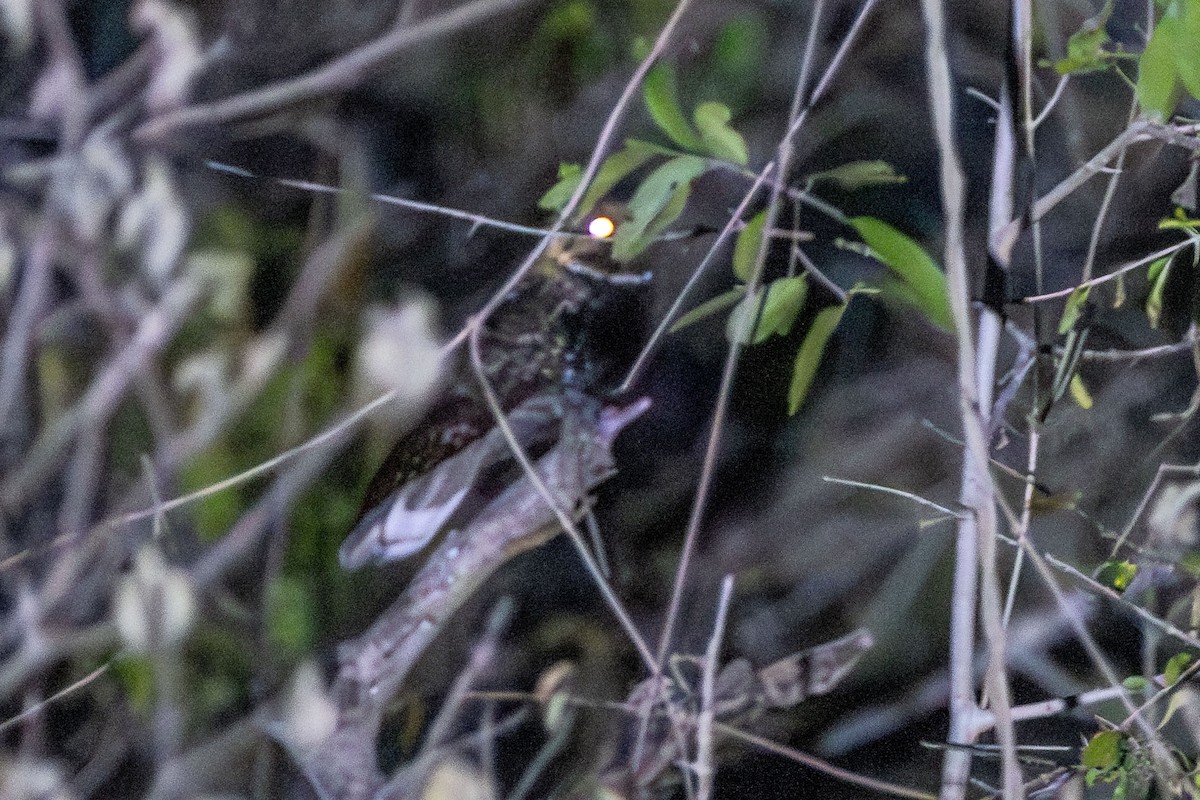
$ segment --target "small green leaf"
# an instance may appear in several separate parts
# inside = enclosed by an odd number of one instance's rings
[[[744,285],[739,285],[702,303],[684,314],[670,327],[669,332],[674,333],[717,313],[737,303],[747,293]]]
[[[1180,652],[1169,659],[1164,669],[1164,678],[1167,686],[1174,686],[1179,680],[1182,674],[1194,659],[1193,655],[1187,652]]]
[[[646,147],[644,143],[628,140],[623,149],[613,153],[604,160],[574,214],[573,221],[577,224],[591,213],[597,203],[604,197],[622,180],[650,160],[656,153]]]
[[[1061,75],[1086,73],[1107,68],[1107,54],[1102,47],[1110,41],[1105,28],[1113,9],[1113,0],[1109,0],[1097,14],[1084,22],[1080,29],[1069,38],[1067,48],[1067,57],[1055,63],[1055,70]]]
[[[1111,769],[1118,766],[1121,762],[1122,734],[1115,730],[1106,730],[1095,734],[1084,748],[1081,755],[1081,765],[1088,768]]]
[[[1157,726],[1159,730],[1166,726],[1174,715],[1185,702],[1193,702],[1185,692],[1176,692],[1169,698],[1167,706],[1162,719]]]
[[[674,69],[668,64],[660,62],[650,70],[646,77],[643,87],[643,95],[646,107],[652,118],[662,131],[673,141],[687,151],[694,153],[706,152],[704,142],[683,113],[677,94]]]
[[[799,410],[808,394],[827,345],[847,306],[843,304],[825,308],[818,312],[797,353],[788,398],[789,415],[794,415]]]
[[[773,335],[787,336],[803,308],[807,293],[807,282],[804,276],[796,277],[780,278],[769,285],[752,343],[758,344]]]
[[[727,323],[726,335],[729,341],[744,345],[761,343],[773,335],[785,336],[789,333],[803,307],[807,293],[807,285],[804,276],[777,279],[764,289],[760,288],[753,297],[746,295],[731,313]]]
[[[767,210],[763,210],[750,219],[739,233],[736,240],[732,259],[734,276],[747,283],[753,272],[760,248],[767,214]]]
[[[705,102],[696,107],[692,117],[709,154],[716,158],[731,162],[744,167],[748,161],[748,149],[743,136],[728,125],[732,115],[730,109],[724,104],[716,102]]]
[[[861,216],[848,220],[881,262],[888,266],[912,289],[916,304],[931,322],[947,331],[953,330],[953,320],[951,312],[945,275],[930,256],[912,239],[887,223],[872,217]]]
[[[1139,692],[1143,691],[1150,686],[1150,682],[1145,677],[1138,675],[1134,675],[1126,678],[1122,681],[1122,686],[1132,692]]]
[[[1176,56],[1181,37],[1186,35],[1180,19],[1168,12],[1159,21],[1139,60],[1139,69],[1136,90],[1138,101],[1145,113],[1160,121],[1166,121],[1173,113],[1180,97],[1180,79]]]
[[[1145,311],[1151,327],[1156,329],[1160,324],[1165,289],[1170,272],[1170,256],[1166,256],[1152,262],[1149,266],[1147,273],[1151,288],[1145,304]]]
[[[732,310],[726,322],[726,337],[729,342],[744,346],[750,343],[753,328],[761,305],[764,292],[761,287],[752,295],[747,293]]]
[[[1078,406],[1084,410],[1089,410],[1094,406],[1094,401],[1080,375],[1077,371],[1071,378],[1068,387],[1069,392],[1073,400]]]
[[[1127,560],[1120,561],[1110,560],[1102,564],[1097,570],[1094,576],[1098,582],[1119,592],[1123,592],[1130,584],[1136,575],[1138,570],[1137,565]]]
[[[1181,80],[1189,94],[1193,97],[1200,98],[1200,48],[1196,44],[1200,39],[1200,3],[1195,0],[1186,0],[1181,22],[1181,32],[1177,39],[1176,66]]]
[[[643,180],[628,204],[629,219],[619,226],[612,239],[613,244],[612,257],[619,262],[625,262],[638,255],[650,242],[646,229],[659,218],[666,208],[669,212],[683,209],[679,199],[679,192],[685,193],[682,199],[684,203],[692,181],[707,169],[706,160],[697,156],[679,156],[666,162],[655,169]]]
[[[881,160],[864,160],[850,162],[831,169],[810,175],[806,179],[808,183],[830,182],[835,184],[842,190],[851,192],[866,187],[881,185],[906,183],[907,179],[904,175],[897,174],[891,165]]]
[[[676,185],[667,202],[648,224],[642,236],[643,248],[654,242],[662,232],[675,222],[685,209],[691,190],[691,181],[686,181]]]
[[[1064,335],[1069,331],[1074,328],[1081,315],[1090,293],[1090,285],[1083,285],[1076,288],[1070,295],[1064,307],[1063,313],[1058,326],[1058,335]]]
[[[557,182],[538,200],[538,208],[549,211],[560,211],[575,191],[582,177],[582,168],[580,164],[563,163],[559,166]]]

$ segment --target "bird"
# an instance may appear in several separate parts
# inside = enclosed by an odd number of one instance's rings
[[[483,322],[479,335],[481,368],[519,445],[534,460],[552,449],[561,437],[563,415],[583,404],[594,406],[615,395],[616,384],[641,347],[648,320],[647,273],[634,273],[612,259],[608,236],[576,232],[555,238],[527,273]],[[508,442],[484,397],[476,374],[468,368],[419,424],[397,442],[367,486],[356,523],[339,548],[339,562],[346,571],[416,555],[451,526],[469,523],[470,518],[522,475]],[[608,233],[600,218],[620,218],[621,207],[605,203],[585,221],[583,229]]]

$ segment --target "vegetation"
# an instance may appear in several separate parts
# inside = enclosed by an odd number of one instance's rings
[[[1075,4],[710,3],[597,0],[244,4],[45,0],[4,6],[0,140],[0,797],[583,798],[797,796],[1186,798],[1200,795],[1200,198],[1200,0]],[[466,396],[480,402],[485,426],[459,450],[477,508],[454,492],[438,522],[388,552],[412,557],[350,573],[337,560],[372,475],[394,439]],[[590,319],[608,285],[644,295],[654,317],[644,337],[633,318]],[[524,327],[488,327],[541,275],[569,271]],[[575,376],[617,334],[639,337],[611,388]],[[541,382],[531,399],[503,371],[523,358]],[[582,230],[602,210],[617,223],[604,246]],[[502,361],[487,362],[486,339],[516,332]],[[445,496],[433,478],[400,498]]]

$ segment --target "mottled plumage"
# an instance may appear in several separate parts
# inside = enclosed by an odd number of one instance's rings
[[[576,236],[555,243],[490,316],[481,332],[480,351],[484,370],[519,444],[534,458],[551,449],[560,436],[564,405],[573,397],[603,398],[612,390],[641,345],[645,316],[645,277],[622,274],[618,265],[608,259],[608,243]],[[416,427],[393,448],[367,489],[358,522],[341,547],[340,562],[347,569],[403,558],[422,549],[449,525],[466,520],[519,475],[508,444],[483,400],[476,375],[466,368],[461,379]]]

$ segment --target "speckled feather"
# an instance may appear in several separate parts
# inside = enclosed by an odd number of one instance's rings
[[[635,355],[644,323],[645,290],[634,284],[611,285],[605,277],[617,273],[620,267],[607,259],[607,243],[574,238],[570,246],[555,245],[493,313],[481,334],[481,354],[485,372],[521,445],[534,456],[551,448],[558,437],[565,389],[597,397],[607,394],[616,376]],[[404,557],[423,549],[463,507],[469,494],[490,478],[507,474],[498,467],[511,458],[506,441],[499,434],[472,372],[468,371],[432,412],[394,447],[368,486],[357,523],[341,547],[340,561],[347,570]]]

